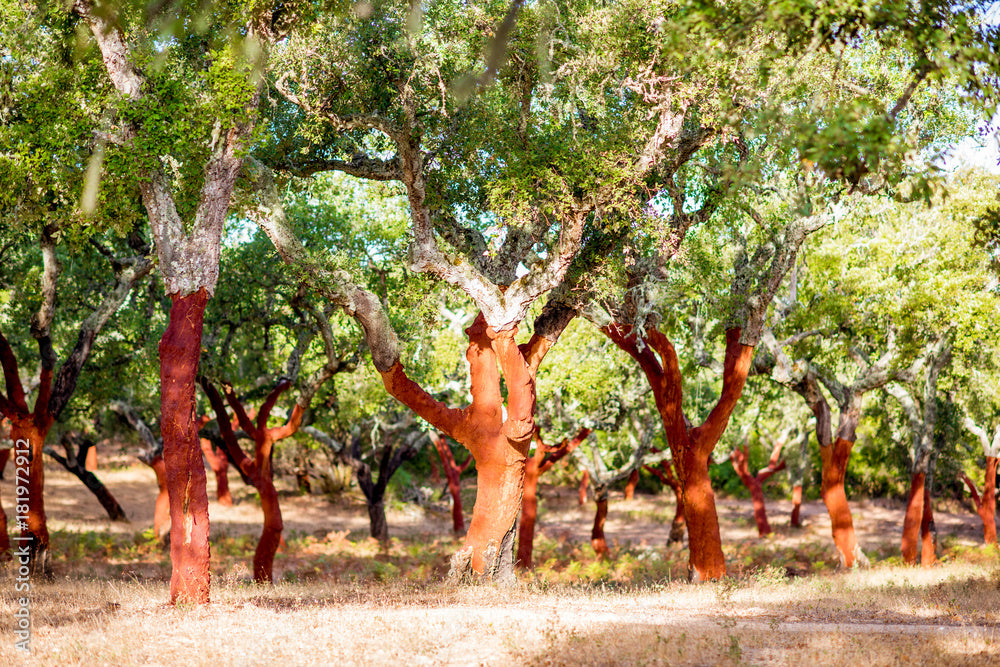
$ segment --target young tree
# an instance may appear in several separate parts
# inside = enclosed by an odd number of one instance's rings
[[[781,457],[782,451],[792,431],[787,429],[776,441],[767,465],[755,474],[749,473],[749,460],[748,437],[742,446],[733,450],[729,457],[734,469],[750,493],[754,511],[754,516],[759,536],[764,537],[772,532],[767,518],[765,502],[762,485],[768,478],[786,468],[786,462]]]
[[[475,460],[468,454],[462,463],[457,463],[445,436],[431,430],[428,435],[439,456],[445,475],[448,489],[452,502],[453,532],[457,535],[464,534],[465,526],[460,486],[461,475]],[[528,478],[526,468],[526,484]]]

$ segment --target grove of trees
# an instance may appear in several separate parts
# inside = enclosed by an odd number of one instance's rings
[[[1000,178],[981,170],[952,168],[957,142],[987,132],[999,98],[1000,28],[988,2],[622,0],[273,2],[148,2],[144,0],[0,1],[0,353],[5,464],[28,481],[25,503],[33,575],[50,576],[43,467],[56,462],[84,476],[79,460],[98,436],[114,433],[157,471],[169,509],[172,602],[208,602],[211,589],[208,460],[223,498],[230,469],[255,488],[265,517],[253,560],[253,580],[269,584],[283,531],[278,478],[293,475],[304,492],[321,483],[322,460],[350,465],[368,505],[373,538],[389,540],[384,501],[392,476],[409,463],[444,470],[464,542],[450,563],[452,580],[509,582],[531,564],[539,478],[566,467],[588,474],[596,505],[592,546],[603,557],[609,487],[651,472],[677,493],[676,538],[686,533],[691,580],[718,580],[728,573],[715,501],[722,474],[749,486],[762,535],[769,532],[761,483],[787,465],[793,487],[821,496],[832,521],[832,544],[845,568],[868,563],[850,513],[851,489],[908,499],[900,521],[900,555],[927,566],[935,559],[932,509],[936,495],[971,490],[987,543],[996,542],[995,497],[1000,418],[997,313]],[[474,467],[475,501],[466,531],[460,503],[461,473]],[[30,457],[6,458],[20,439],[29,442]],[[0,549],[9,555],[8,526],[0,526]]]

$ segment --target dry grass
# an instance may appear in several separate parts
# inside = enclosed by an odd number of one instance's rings
[[[546,490],[541,533],[536,542],[536,568],[515,591],[488,587],[448,588],[440,583],[459,541],[447,535],[450,517],[399,507],[389,518],[396,538],[387,548],[365,538],[364,507],[357,498],[334,508],[317,498],[283,498],[289,542],[276,561],[277,585],[268,589],[250,585],[248,565],[259,529],[259,508],[248,490],[235,508],[213,507],[213,603],[205,607],[167,607],[170,566],[166,551],[143,533],[152,498],[145,470],[132,468],[107,472],[133,519],[133,525],[107,524],[79,484],[52,474],[53,553],[57,582],[32,585],[33,654],[27,662],[13,647],[14,583],[8,570],[0,574],[0,665],[311,665],[315,664],[596,665],[640,664],[907,665],[918,659],[933,665],[988,664],[1000,653],[1000,567],[995,550],[975,546],[975,517],[942,515],[942,563],[927,571],[897,565],[899,508],[860,503],[856,515],[874,570],[836,573],[825,513],[811,505],[806,530],[792,530],[777,523],[777,535],[759,540],[745,524],[747,503],[720,501],[725,548],[733,580],[696,586],[685,583],[687,550],[663,546],[672,508],[653,498],[613,504],[608,526],[613,558],[596,561],[586,539],[593,508],[576,508],[572,491]]]
[[[1000,570],[990,565],[954,563],[927,571],[893,566],[867,571],[788,580],[767,569],[746,579],[696,586],[678,582],[639,588],[528,585],[505,591],[489,587],[447,588],[441,585],[415,585],[398,576],[389,582],[357,584],[283,583],[267,590],[228,578],[215,587],[211,606],[168,608],[166,584],[68,579],[50,584],[36,584],[33,591],[33,664],[47,665],[428,664],[767,664],[882,665],[909,664],[917,656],[931,664],[989,664],[1000,651]],[[14,601],[6,594],[0,604],[0,664],[17,664],[10,622]]]

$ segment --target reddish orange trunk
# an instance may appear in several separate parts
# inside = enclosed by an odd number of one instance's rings
[[[98,466],[97,455],[97,450],[96,446],[88,448],[85,463],[85,470],[93,472],[97,470]]]
[[[465,547],[472,549],[471,567],[478,573],[484,573],[487,563],[496,568],[505,569],[512,567],[513,550],[514,528],[521,509],[520,505],[523,488],[525,453],[512,445],[503,443],[501,456],[477,461],[477,492],[472,517],[465,540]]]
[[[608,511],[608,491],[607,487],[595,488],[595,494],[596,512],[591,537],[591,543],[596,555],[603,560],[608,557],[608,549],[605,537],[604,527]]]
[[[802,528],[801,514],[802,492],[802,485],[794,485],[792,491],[792,498],[793,506],[790,519],[790,525],[795,528]]]
[[[916,564],[920,549],[921,527],[924,511],[925,485],[925,473],[914,473],[911,478],[911,485],[903,525],[901,548],[903,560],[908,564]]]
[[[380,373],[389,393],[437,428],[465,446],[475,459],[477,470],[477,495],[464,548],[453,558],[451,576],[457,579],[472,577],[511,582],[514,577],[514,542],[516,521],[520,514],[525,464],[534,428],[535,388],[534,380],[538,365],[553,342],[536,333],[528,343],[519,346],[514,341],[516,327],[498,332],[487,326],[481,312],[466,332],[470,342],[466,354],[469,365],[472,404],[461,410],[445,406],[408,378],[399,361]],[[501,390],[501,368],[507,392],[506,401]]]
[[[19,487],[26,490],[27,518],[26,523],[21,532],[21,536],[28,544],[31,575],[47,577],[52,576],[49,549],[49,535],[44,504],[44,482],[43,449],[44,441],[52,422],[44,418],[40,427],[33,416],[25,419],[15,419],[12,424],[11,437],[15,445],[15,462],[28,465],[17,465],[15,469]],[[28,451],[27,461],[19,453]],[[27,484],[19,485],[21,480],[26,480]],[[23,501],[19,496],[18,505]]]
[[[635,469],[630,475],[626,483],[624,491],[624,500],[633,500],[635,490],[638,483],[640,474],[638,469]]]
[[[842,567],[853,567],[860,551],[854,529],[853,522],[844,487],[847,463],[854,443],[838,437],[832,446],[821,446],[822,472],[821,494],[831,519],[832,533]]]
[[[210,441],[205,438],[201,438],[200,441],[202,452],[204,456],[215,476],[217,489],[217,499],[220,504],[224,506],[232,506],[233,502],[228,483],[228,460],[223,452],[214,450]]]
[[[997,544],[996,515],[996,501],[995,484],[998,462],[998,457],[987,457],[984,490],[981,503],[978,509],[978,513],[984,524],[984,543],[989,544]]]
[[[457,464],[447,442],[442,436],[432,433],[431,440],[439,456],[447,481],[448,488],[452,501],[453,532],[457,535],[462,534],[465,530],[463,506],[461,496],[461,475],[469,466],[472,461],[471,455],[461,464]]]
[[[964,472],[961,477],[968,487],[977,513],[982,520],[983,526],[984,544],[997,544],[996,515],[996,497],[995,484],[998,461],[997,457],[987,457],[983,495],[981,497],[975,484]]]
[[[169,323],[159,344],[161,392],[161,432],[163,439],[163,455],[169,499],[171,523],[171,602],[208,603],[210,586],[210,558],[207,480],[195,422],[195,384],[200,354],[204,313],[208,298],[207,291],[203,288],[193,294],[182,296],[174,294]]]
[[[583,506],[586,502],[587,494],[587,490],[589,483],[589,471],[584,470],[581,475],[578,491],[578,505]]]
[[[591,433],[590,428],[582,428],[572,439],[566,438],[557,446],[547,446],[541,436],[540,429],[536,428],[534,434],[536,445],[535,453],[526,461],[524,487],[522,495],[522,508],[520,520],[517,561],[519,566],[526,569],[531,567],[534,535],[537,515],[537,487],[540,476],[549,470],[560,460],[576,449]]]
[[[271,464],[271,452],[273,443],[268,436],[264,445],[257,450],[262,454],[259,478],[257,488],[263,513],[263,525],[253,561],[254,581],[260,583],[273,583],[273,566],[275,555],[282,540],[283,522],[278,495],[273,483]]]
[[[544,458],[545,452],[539,447],[532,456],[526,460],[525,469],[518,537],[518,549],[516,559],[518,567],[529,570],[532,566],[533,544],[537,514],[537,488],[539,476],[539,462]]]
[[[170,529],[170,508],[169,497],[166,478],[166,470],[162,455],[155,457],[149,465],[155,473],[158,486],[158,494],[155,502],[153,528],[157,539],[163,539]]]
[[[768,467],[760,471],[755,475],[750,474],[748,466],[749,453],[746,445],[733,451],[730,458],[734,468],[743,483],[750,493],[754,510],[754,515],[759,535],[763,537],[771,533],[771,529],[766,514],[765,498],[762,490],[763,482],[772,475],[785,467],[785,462],[778,462],[781,449],[780,443],[776,448]]]
[[[680,493],[675,490],[675,497],[676,503],[675,514],[671,526],[671,530],[668,539],[668,543],[679,543],[683,542],[687,530],[683,504]]]
[[[665,461],[658,466],[646,466],[646,468],[660,479],[662,483],[670,487],[675,497],[675,515],[671,525],[671,529],[667,544],[682,542],[686,533],[686,526],[682,498],[683,489],[673,470],[673,465],[671,461]]]
[[[671,342],[654,326],[646,326],[647,344],[640,347],[632,327],[615,324],[601,330],[638,362],[651,387],[683,491],[682,502],[688,527],[689,547],[689,570],[693,581],[703,581],[725,577],[726,569],[714,498],[708,471],[708,464],[714,449],[725,430],[742,392],[749,371],[754,347],[740,344],[741,329],[727,329],[722,392],[716,404],[702,425],[691,429],[683,412],[683,378],[676,352]]]
[[[693,581],[705,581],[723,578],[726,573],[725,557],[723,553],[716,506],[708,470],[709,454],[692,447],[684,453],[682,479],[682,500],[687,527],[689,542],[689,570]]]

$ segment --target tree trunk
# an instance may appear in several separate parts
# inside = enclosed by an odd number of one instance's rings
[[[748,449],[745,444],[741,449],[737,449],[732,452],[730,459],[735,470],[750,494],[754,511],[754,516],[759,536],[764,537],[772,532],[767,518],[764,494],[762,488],[762,481],[759,476],[751,475],[748,466]]]
[[[589,471],[584,470],[581,475],[578,491],[578,505],[583,506],[586,502],[587,494],[587,490],[589,483]]]
[[[675,515],[672,521],[670,533],[668,539],[668,544],[677,543],[682,543],[687,531],[683,504],[680,493],[675,489],[675,496],[676,504]]]
[[[710,454],[703,451],[699,453],[698,448],[690,447],[684,453],[684,461],[681,481],[683,489],[682,498],[689,540],[689,575],[692,581],[697,582],[723,578],[726,573],[725,557],[723,553],[716,506],[708,470]]]
[[[260,471],[257,488],[263,512],[263,523],[262,532],[256,549],[253,563],[254,567],[254,582],[273,584],[273,564],[276,552],[282,541],[283,523],[278,494],[274,486],[271,465],[271,443],[267,443],[262,452]]]
[[[207,480],[194,419],[195,407],[195,385],[200,355],[204,313],[208,298],[208,292],[203,288],[189,295],[171,294],[173,302],[167,328],[160,342],[161,430],[171,521],[170,545],[173,570],[171,578],[171,603],[184,602],[204,604],[209,603],[210,573],[209,517],[208,511]]]
[[[224,453],[213,450],[211,441],[206,438],[200,438],[201,448],[207,462],[215,475],[217,488],[217,499],[220,504],[224,506],[232,506],[233,502],[228,483],[228,459]]]
[[[389,540],[389,534],[384,502],[384,493],[376,498],[368,499],[367,508],[370,520],[370,535],[381,543],[386,544]]]
[[[608,549],[604,531],[604,527],[608,511],[608,488],[602,485],[595,488],[594,495],[596,506],[596,512],[591,537],[591,543],[598,558],[606,559],[608,555]]]
[[[791,512],[790,523],[791,527],[796,528],[801,528],[802,526],[801,516],[802,490],[802,484],[793,486],[792,493],[792,497],[793,507]]]
[[[21,537],[26,541],[29,551],[29,568],[30,576],[51,579],[53,575],[51,568],[49,545],[49,535],[43,497],[44,483],[43,446],[50,424],[37,425],[34,416],[12,421],[11,438],[15,444],[15,461],[21,451],[27,451],[28,466],[16,466],[16,480],[28,480],[24,488],[27,494],[26,502],[28,511],[26,523],[21,532]],[[27,443],[26,447],[22,444],[19,451],[18,442]],[[17,498],[20,505],[21,498]]]
[[[917,472],[911,476],[911,486],[903,526],[901,549],[904,562],[908,564],[916,564],[920,551],[922,521],[924,513],[925,487],[925,473]]]
[[[447,481],[448,490],[452,500],[453,533],[460,536],[465,530],[464,515],[461,496],[461,475],[471,461],[471,456],[461,466],[456,463],[446,440],[438,434],[432,434],[431,441],[439,455]]]
[[[85,470],[93,472],[97,470],[98,466],[97,454],[97,450],[96,446],[91,446],[87,451],[84,466]]]
[[[520,515],[526,455],[511,443],[505,442],[499,448],[489,447],[494,452],[502,448],[498,455],[489,456],[477,461],[477,491],[468,532],[465,539],[465,556],[460,557],[460,562],[470,557],[469,564],[474,572],[483,574],[484,578],[505,583],[514,580],[513,544],[517,519]]]
[[[516,559],[517,566],[523,569],[532,569],[533,543],[537,513],[537,488],[539,477],[539,465],[544,455],[542,448],[538,447],[532,457],[528,458],[525,464],[524,480],[521,507],[521,515],[519,524],[518,547]]]
[[[3,509],[2,504],[0,504],[0,563],[11,560],[13,557],[10,551],[10,541],[7,526],[7,518]],[[0,451],[0,479],[3,479],[7,464],[11,454],[12,449],[4,449]],[[6,434],[0,434],[0,437],[9,437],[9,428]]]
[[[627,480],[624,492],[624,499],[627,501],[633,499],[635,490],[638,483],[640,474],[638,469],[634,469]]]
[[[844,486],[847,464],[854,442],[838,437],[831,446],[820,446],[822,463],[822,479],[821,494],[831,519],[832,534],[842,567],[853,567],[856,562],[862,565],[867,565],[867,561],[858,544]]]
[[[170,506],[165,464],[162,455],[157,455],[149,464],[155,473],[158,486],[158,494],[155,502],[153,528],[158,540],[162,540],[169,534],[171,521],[170,512]]]
[[[986,469],[984,485],[984,492],[977,512],[982,520],[984,527],[984,544],[997,544],[996,513],[996,499],[995,482],[997,473],[998,461],[997,456],[989,456],[986,461]]]
[[[927,568],[931,567],[936,560],[936,530],[934,524],[932,510],[930,488],[931,484],[926,484],[924,490],[923,510],[921,524],[921,539],[922,543],[921,556],[921,563],[922,567]]]

